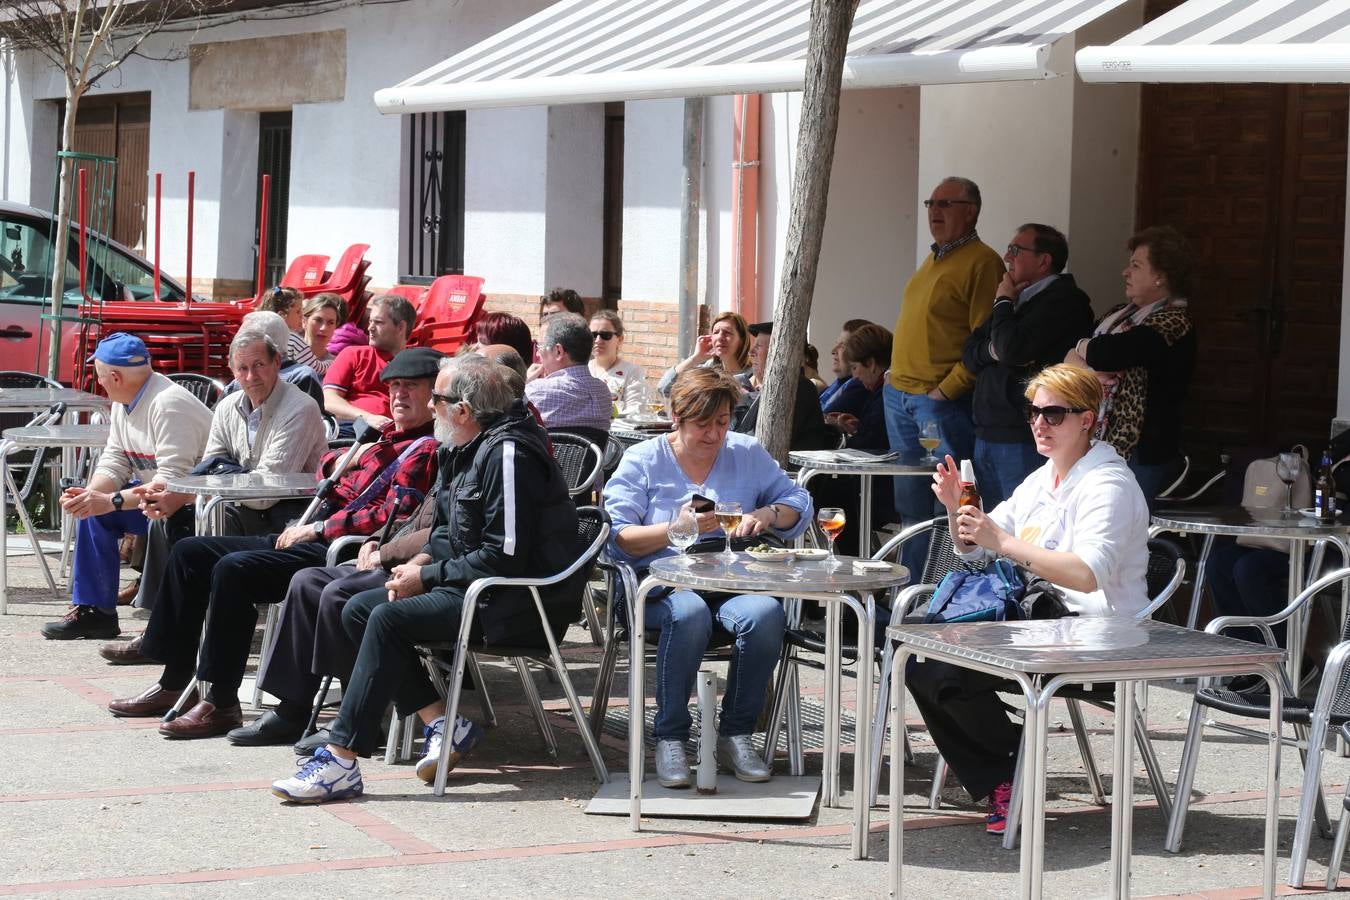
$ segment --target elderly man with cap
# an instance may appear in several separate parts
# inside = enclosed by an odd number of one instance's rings
[[[72,578],[72,609],[60,620],[45,624],[41,631],[47,639],[112,638],[120,633],[116,608],[118,584],[118,543],[123,534],[145,534],[149,521],[137,507],[140,498],[132,491],[135,484],[186,475],[201,457],[211,425],[211,412],[186,390],[151,369],[149,355],[141,338],[118,332],[101,340],[92,358],[95,376],[112,403],[110,437],[86,486],[68,488],[58,501],[65,511],[78,519]]]
[[[388,387],[392,421],[376,443],[370,444],[338,480],[313,523],[295,524],[272,536],[190,537],[173,545],[165,578],[140,647],[142,655],[165,664],[158,682],[137,696],[108,703],[110,712],[123,717],[155,717],[167,711],[194,676],[212,685],[209,693],[183,714],[158,729],[168,738],[198,738],[222,734],[242,724],[238,695],[257,619],[255,604],[280,602],[293,575],[306,567],[324,565],[328,542],[345,535],[376,535],[390,517],[405,517],[415,510],[435,478],[437,449],[429,404],[441,354],[423,347],[401,351],[380,375]],[[319,470],[321,476],[337,455],[331,453]]]

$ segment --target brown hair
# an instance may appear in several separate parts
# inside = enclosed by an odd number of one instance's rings
[[[893,336],[889,330],[882,326],[872,323],[867,323],[852,332],[845,341],[842,348],[843,356],[847,360],[861,365],[874,360],[884,367],[890,364],[892,354]]]
[[[348,313],[345,300],[339,294],[328,292],[318,294],[306,299],[302,307],[302,314],[306,319],[323,308],[329,308],[335,311],[337,325],[342,325],[347,321]]]
[[[1063,399],[1069,406],[1091,410],[1095,416],[1101,405],[1103,397],[1102,387],[1097,377],[1092,371],[1069,364],[1061,363],[1046,368],[1029,380],[1023,396],[1031,403],[1038,389],[1044,389]]]
[[[600,319],[608,323],[617,336],[623,337],[624,333],[624,329],[622,320],[620,316],[616,311],[609,309],[599,309],[591,314],[590,320]]]
[[[670,406],[672,417],[677,423],[684,421],[704,421],[716,416],[725,408],[729,411],[734,408],[741,395],[741,390],[731,377],[717,370],[705,367],[694,367],[678,375],[674,381],[670,396]]]
[[[1189,297],[1192,288],[1193,258],[1189,244],[1178,230],[1170,226],[1152,226],[1139,231],[1130,238],[1127,245],[1131,253],[1141,246],[1146,247],[1150,266],[1166,277],[1170,294],[1174,297]]]
[[[750,365],[750,337],[748,324],[741,315],[733,311],[726,311],[716,316],[710,324],[710,330],[719,323],[725,321],[730,321],[740,340],[740,345],[736,356],[739,367],[743,369]]]
[[[283,315],[291,309],[293,305],[303,301],[303,294],[295,288],[277,286],[267,290],[258,306],[258,310],[274,312]]]

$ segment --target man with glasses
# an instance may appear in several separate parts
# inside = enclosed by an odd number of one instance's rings
[[[1026,477],[1043,463],[1024,415],[1026,382],[1046,366],[1059,361],[1078,340],[1091,334],[1093,317],[1089,296],[1076,285],[1073,275],[1064,273],[1069,251],[1065,235],[1049,225],[1027,223],[1018,229],[1004,255],[1006,266],[990,316],[971,335],[964,346],[963,363],[977,377],[972,401],[975,427],[974,467],[985,510],[990,510],[1007,497]]]
[[[970,394],[976,378],[962,363],[962,350],[972,331],[987,317],[1004,268],[997,252],[980,240],[975,229],[982,203],[978,186],[968,178],[945,177],[924,203],[933,241],[931,251],[905,287],[894,336],[889,382],[883,388],[889,444],[904,463],[917,464],[924,452],[918,440],[926,423],[936,424],[941,439],[935,454],[959,459],[972,458],[974,440]],[[924,479],[901,477],[894,479],[896,507],[906,527],[933,518],[936,508],[930,487]],[[909,541],[904,561],[912,567],[923,562],[927,541]]]
[[[588,365],[594,343],[586,320],[574,313],[557,313],[545,322],[543,339],[540,344],[540,375],[525,386],[525,398],[538,409],[547,428],[573,431],[603,446],[608,434],[613,403],[607,385],[591,374]]]

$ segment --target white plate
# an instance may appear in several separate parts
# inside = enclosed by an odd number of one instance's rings
[[[764,562],[783,563],[792,561],[795,557],[794,550],[776,549],[768,551],[760,551],[748,549],[745,552],[753,559],[759,562]]]
[[[1297,511],[1304,516],[1310,518],[1318,518],[1317,510],[1311,507],[1309,508],[1302,508]],[[1342,510],[1337,510],[1336,517],[1339,518],[1341,514]]]
[[[798,560],[811,561],[825,559],[828,555],[828,551],[821,549],[808,548],[794,551]]]

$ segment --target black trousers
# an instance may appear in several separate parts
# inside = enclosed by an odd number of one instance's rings
[[[351,597],[363,591],[381,588],[389,576],[382,568],[360,572],[350,566],[305,568],[292,577],[282,607],[277,633],[261,685],[266,692],[281,699],[289,711],[299,712],[299,706],[307,711],[324,675],[333,675],[347,683],[356,660],[358,645],[351,639],[342,623],[342,611]]]
[[[407,716],[441,699],[413,647],[418,643],[452,641],[457,638],[464,594],[459,588],[437,587],[426,593],[389,603],[384,587],[355,594],[346,604],[341,615],[345,629],[360,649],[338,713],[330,728],[330,742],[368,757],[382,738],[380,724],[392,699],[400,715]]]
[[[323,565],[328,545],[322,542],[304,542],[282,550],[274,549],[276,535],[221,537],[190,537],[173,544],[163,584],[142,641],[142,654],[166,664],[160,684],[171,690],[185,685],[195,668],[199,678],[212,683],[211,700],[221,705],[234,706],[257,622],[256,604],[281,602],[293,574],[305,568]]]
[[[1012,781],[1021,739],[1021,728],[1010,720],[1007,708],[995,692],[996,686],[1007,684],[1006,679],[937,661],[911,663],[905,682],[939,751],[956,777],[975,801],[987,796],[999,785]]]

